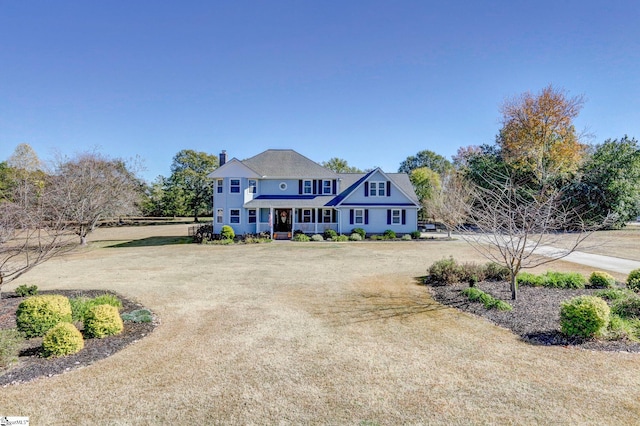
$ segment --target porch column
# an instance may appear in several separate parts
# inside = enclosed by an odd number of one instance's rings
[[[314,233],[317,234],[318,234],[318,223],[320,219],[318,213],[319,213],[319,209],[317,208],[315,208],[315,225],[314,223],[315,228]]]
[[[274,211],[273,207],[270,207],[269,210],[269,226],[271,238],[275,237],[274,236]]]

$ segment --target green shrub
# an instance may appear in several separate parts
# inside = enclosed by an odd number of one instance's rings
[[[631,271],[627,278],[627,279],[626,283],[628,288],[636,292],[640,291],[640,269],[636,269]]]
[[[311,240],[315,242],[319,242],[324,241],[324,239],[322,235],[318,234],[315,234],[311,236]]]
[[[517,281],[519,285],[538,286],[542,286],[550,288],[561,288],[580,289],[584,288],[587,281],[585,277],[578,273],[567,273],[548,271],[541,275],[535,275],[530,273],[524,272],[519,273],[517,277]]]
[[[495,262],[489,262],[484,265],[484,271],[485,279],[495,281],[504,281],[509,279],[510,271],[508,267],[499,264]]]
[[[335,230],[331,229],[326,229],[323,233],[323,237],[327,240],[331,239],[332,240],[336,238],[337,237],[337,233]]]
[[[430,281],[436,283],[451,284],[459,282],[464,278],[464,272],[461,266],[451,257],[434,262],[429,268],[428,271]]]
[[[571,337],[575,336],[588,338],[602,334],[609,324],[610,308],[604,300],[595,296],[579,296],[561,304],[560,319],[562,332],[566,335]]]
[[[408,241],[412,240],[412,236],[409,234],[404,234],[401,239],[407,241]]]
[[[421,233],[420,231],[412,231],[410,234],[411,238],[414,239],[420,239],[422,234]]]
[[[5,369],[17,360],[24,340],[18,329],[2,329],[0,332],[0,370]]]
[[[16,312],[16,322],[18,330],[26,337],[41,337],[50,329],[60,322],[72,322],[72,317],[71,306],[68,298],[60,295],[40,295],[29,297],[20,303]]]
[[[602,271],[595,271],[591,273],[589,278],[588,283],[590,287],[599,288],[610,288],[614,286],[616,282],[614,277],[607,273]]]
[[[15,291],[16,295],[20,297],[30,296],[39,294],[38,293],[38,289],[37,285],[34,285],[28,286],[24,284],[19,286],[15,289]]]
[[[72,324],[67,322],[61,322],[51,329],[44,335],[42,344],[44,355],[47,357],[51,357],[64,356],[76,353],[84,348],[84,342],[83,337],[79,330]]]
[[[474,287],[470,287],[463,290],[462,294],[468,297],[470,301],[475,302],[479,302],[483,304],[486,309],[497,309],[501,311],[509,311],[513,309],[511,305],[486,293],[479,289]]]
[[[396,237],[396,232],[390,229],[388,229],[383,232],[383,237],[386,239],[395,239]]]
[[[358,234],[362,237],[363,241],[366,237],[366,231],[362,228],[354,228],[351,232],[352,233],[356,233]]]
[[[543,278],[534,274],[526,272],[522,272],[517,275],[517,285],[524,285],[529,286],[538,287],[543,285]]]
[[[143,323],[147,323],[152,321],[152,315],[150,311],[145,309],[141,309],[139,310],[135,310],[129,313],[125,313],[121,314],[122,320],[126,322]]]
[[[299,234],[295,234],[293,238],[293,241],[302,242],[309,242],[310,240],[310,238],[306,235],[303,233],[297,233]]]
[[[84,332],[89,337],[102,338],[107,336],[119,334],[123,329],[123,322],[116,307],[104,304],[90,307],[85,315],[84,322]]]
[[[610,322],[605,337],[610,340],[619,340],[626,339],[637,342],[640,340],[640,319],[634,318],[624,318],[617,315],[612,312],[610,316]]]
[[[612,288],[610,289],[606,289],[595,292],[594,295],[600,297],[604,299],[613,301],[621,299],[625,299],[633,296],[636,294],[631,291],[627,289]]]
[[[105,294],[97,296],[93,298],[84,297],[82,296],[70,299],[70,301],[72,312],[72,321],[83,322],[85,315],[89,308],[104,304],[110,305],[120,309],[122,308],[122,303],[116,295],[106,293]]]
[[[636,318],[640,319],[640,297],[636,296],[627,297],[615,300],[612,305],[611,311],[615,314],[625,318]]]
[[[334,240],[338,242],[344,242],[349,241],[349,237],[345,235],[340,235],[336,237],[335,238]]]
[[[362,241],[362,238],[360,234],[356,233],[352,233],[349,237],[349,240],[354,241]]]
[[[228,225],[224,225],[221,229],[221,233],[220,234],[222,239],[225,240],[233,240],[235,237],[235,232],[232,227]]]

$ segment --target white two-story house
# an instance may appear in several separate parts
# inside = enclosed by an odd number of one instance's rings
[[[219,233],[223,225],[230,225],[237,234],[256,234],[262,232],[269,232],[275,238],[290,238],[297,229],[307,234],[323,233],[325,229],[332,229],[341,234],[350,234],[354,228],[362,228],[369,234],[381,234],[389,228],[400,235],[417,230],[417,214],[420,204],[407,174],[401,173],[386,173],[378,168],[366,173],[336,173],[292,150],[271,149],[245,160],[232,159],[227,162],[224,150],[220,155],[220,167],[208,176],[214,180],[213,209],[214,233]]]

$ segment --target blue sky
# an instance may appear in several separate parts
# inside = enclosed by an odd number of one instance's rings
[[[640,2],[634,1],[410,1],[118,1],[25,1],[0,0],[0,161],[8,158],[19,143],[29,143],[43,160],[50,159],[55,151],[68,155],[96,148],[111,157],[129,158],[139,155],[145,162],[143,177],[150,181],[158,175],[169,176],[172,157],[183,148],[217,154],[225,148],[230,157],[247,158],[269,148],[291,148],[320,163],[337,156],[360,168],[380,167],[393,172],[406,157],[426,148],[450,158],[460,146],[492,143],[500,126],[500,105],[506,99],[527,91],[537,92],[550,84],[587,99],[576,126],[593,134],[592,144],[627,134],[640,139]]]

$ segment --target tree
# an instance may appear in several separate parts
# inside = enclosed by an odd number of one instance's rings
[[[601,221],[608,214],[615,214],[615,221],[611,224],[616,227],[621,227],[640,215],[640,148],[636,139],[625,136],[620,140],[607,139],[604,143],[597,145],[580,170],[580,179],[574,184],[572,195],[575,205],[587,205],[591,214],[589,219],[593,221]]]
[[[588,212],[571,206],[565,190],[549,186],[542,186],[533,190],[528,181],[518,181],[510,172],[509,168],[501,169],[495,168],[484,175],[485,185],[472,183],[469,189],[469,199],[467,203],[466,224],[460,226],[464,238],[480,253],[490,260],[504,264],[509,270],[512,299],[517,299],[517,275],[521,269],[530,268],[560,259],[571,253],[594,231],[605,225],[606,221],[599,223],[588,223],[584,219]]]
[[[460,172],[452,171],[448,171],[442,178],[441,185],[435,188],[428,198],[423,201],[423,209],[427,215],[442,223],[446,227],[448,234],[448,238],[451,238],[451,232],[461,226],[467,218],[469,199],[469,191],[468,184]]]
[[[321,163],[322,166],[331,170],[337,173],[361,173],[364,172],[356,167],[349,166],[346,160],[334,157],[329,160]]]
[[[412,170],[409,175],[409,178],[414,188],[419,201],[424,207],[424,203],[431,198],[436,191],[440,190],[441,186],[440,175],[427,167],[422,167],[417,169]],[[426,220],[427,216],[427,213],[424,208],[419,211],[419,220]]]
[[[184,203],[192,213],[194,217],[194,221],[198,223],[198,217],[201,211],[211,211],[211,202],[213,191],[213,181],[207,176],[218,167],[218,158],[214,155],[187,149],[177,153],[173,160],[171,168],[172,173],[169,179],[168,189],[175,194],[181,193],[184,198]]]
[[[400,173],[405,173],[409,174],[412,170],[423,167],[426,167],[434,171],[439,174],[442,174],[452,167],[450,162],[444,157],[429,150],[424,150],[419,152],[414,156],[410,156],[400,164],[398,171]]]
[[[65,218],[80,238],[81,245],[85,245],[87,236],[97,227],[100,220],[137,213],[142,189],[142,184],[136,176],[134,171],[129,169],[126,163],[120,159],[111,159],[94,152],[80,154],[75,158],[70,160],[66,159],[58,161],[55,173],[52,177],[54,204],[63,212]]]
[[[573,124],[573,120],[577,117],[584,103],[583,96],[568,97],[565,91],[556,89],[549,85],[536,96],[528,92],[504,102],[501,109],[502,117],[502,127],[497,139],[504,161],[513,167],[529,173],[539,181],[576,172],[587,147],[582,144]]]
[[[0,202],[0,290],[3,283],[8,283],[24,274],[37,265],[74,247],[70,240],[73,234],[69,231],[63,208],[57,204],[56,188],[47,181],[42,185],[38,184],[36,188],[13,187],[17,194],[7,194]],[[31,181],[27,180],[26,185],[32,185]]]

